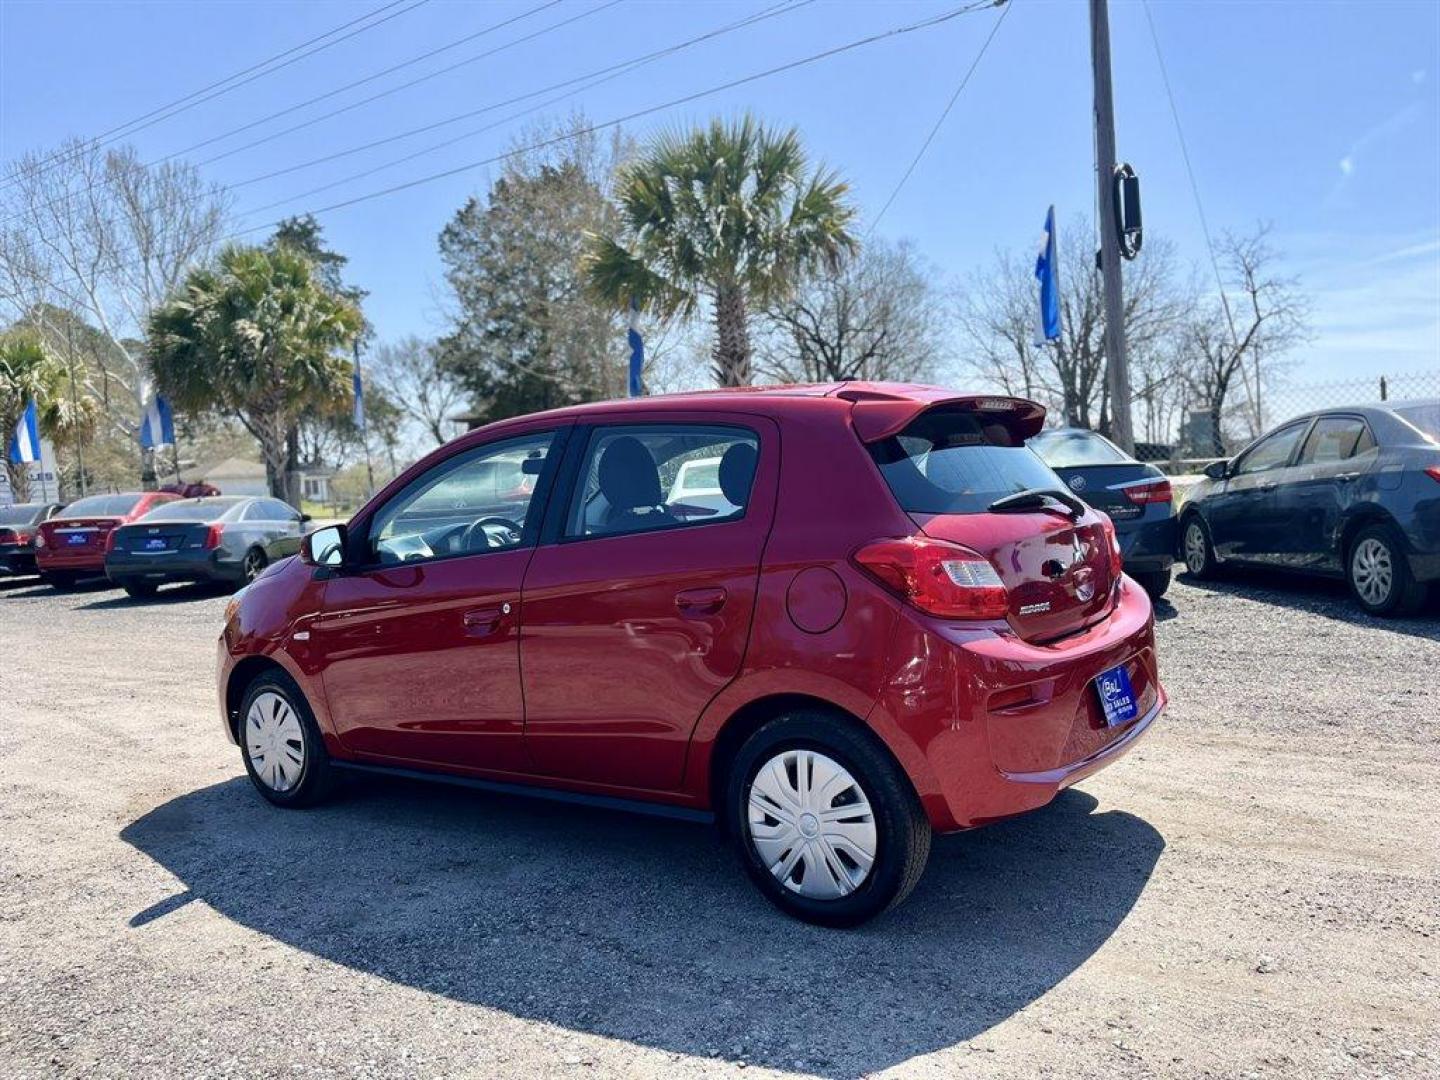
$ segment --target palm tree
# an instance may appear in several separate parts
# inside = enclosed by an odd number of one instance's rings
[[[192,271],[179,295],[156,310],[150,318],[147,351],[150,365],[158,386],[177,406],[197,411],[216,410],[237,418],[260,443],[271,493],[299,506],[296,478],[287,471],[286,435],[304,412],[330,407],[349,390],[351,368],[343,353],[361,331],[364,321],[358,306],[326,289],[306,255],[283,246],[274,248],[232,247],[223,251],[213,266]]]
[[[858,246],[848,229],[856,213],[844,199],[849,188],[830,170],[810,169],[797,131],[771,132],[748,115],[736,122],[713,121],[708,128],[661,136],[640,159],[620,170],[616,192],[623,222],[619,236],[590,236],[584,263],[591,288],[603,300],[623,308],[633,304],[664,319],[692,315],[703,298],[711,302],[716,333],[714,375],[721,386],[742,386],[751,383],[751,355],[748,326],[748,308],[771,304],[788,295],[800,279],[821,264],[834,264]]]
[[[83,401],[88,408],[74,407],[64,396],[66,368],[52,354],[39,335],[26,330],[13,329],[0,335],[0,451],[8,450],[8,443],[29,403],[35,401],[40,429],[45,434],[57,437],[73,436],[79,439],[94,426],[95,403],[88,398]],[[6,473],[14,501],[23,502],[29,499],[29,470],[27,464],[10,461],[8,451],[5,455]]]

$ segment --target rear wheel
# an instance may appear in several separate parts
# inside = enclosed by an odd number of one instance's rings
[[[268,559],[264,551],[257,547],[252,547],[245,555],[242,568],[245,584],[253,582],[264,570],[268,564]]]
[[[1346,578],[1353,596],[1363,609],[1374,615],[1384,615],[1412,613],[1423,604],[1426,594],[1425,586],[1415,581],[1402,545],[1394,530],[1386,525],[1373,525],[1360,530],[1352,543],[1346,559]]]
[[[288,675],[278,670],[259,675],[246,690],[239,718],[239,740],[247,773],[260,794],[275,805],[291,808],[312,805],[324,799],[333,788],[333,773],[321,734],[302,691]]]
[[[767,723],[743,744],[731,769],[725,793],[726,825],[748,875],[772,903],[794,917],[825,926],[854,926],[901,902],[919,881],[929,854],[932,831],[908,778],[871,737],[835,717],[818,712],[790,714]]]
[[[158,589],[158,583],[145,581],[128,580],[121,583],[121,587],[132,598],[141,599],[153,597]]]
[[[1149,595],[1153,602],[1163,597],[1168,590],[1171,579],[1171,573],[1168,569],[1163,571],[1141,572],[1133,574],[1135,579]]]
[[[1198,513],[1192,513],[1187,519],[1182,531],[1182,553],[1188,573],[1200,580],[1216,577],[1217,564],[1208,528]]]

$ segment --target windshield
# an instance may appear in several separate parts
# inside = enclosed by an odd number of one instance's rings
[[[82,498],[68,505],[61,514],[67,517],[98,516],[121,516],[129,514],[142,497],[138,494],[124,494],[100,495]]]
[[[1043,432],[1029,440],[1028,444],[1051,468],[1080,467],[1131,463],[1131,459],[1104,437],[1092,431],[1068,429]]]
[[[0,508],[0,526],[9,526],[29,524],[33,522],[42,508],[40,504],[17,504]]]
[[[897,501],[907,513],[966,514],[986,512],[991,503],[1004,496],[1031,489],[1065,489],[1063,483],[1033,451],[1018,442],[1008,426],[993,417],[966,411],[932,410],[921,415],[897,435],[870,445],[869,450]]]
[[[1395,408],[1396,414],[1427,436],[1431,441],[1440,442],[1440,402],[1433,402],[1419,405]]]
[[[170,502],[149,511],[140,517],[138,521],[209,521],[217,519],[222,516],[239,502],[238,497],[229,499],[208,499],[201,501]]]

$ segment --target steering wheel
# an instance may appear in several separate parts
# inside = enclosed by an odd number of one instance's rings
[[[459,547],[461,551],[474,551],[473,542],[478,534],[486,539],[482,549],[493,547],[488,534],[483,531],[486,525],[500,526],[514,535],[513,543],[518,543],[522,537],[523,526],[513,520],[496,516],[480,518],[466,527],[461,537]]]

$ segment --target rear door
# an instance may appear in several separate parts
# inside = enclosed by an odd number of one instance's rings
[[[668,790],[680,784],[690,732],[707,704],[739,672],[748,640],[762,554],[773,517],[779,453],[777,427],[769,420],[748,416],[678,413],[641,424],[599,424],[576,432],[568,465],[570,498],[552,500],[552,515],[524,582],[522,663],[527,747],[539,773],[622,788]],[[718,494],[692,495],[676,482],[685,463],[716,461]]]

